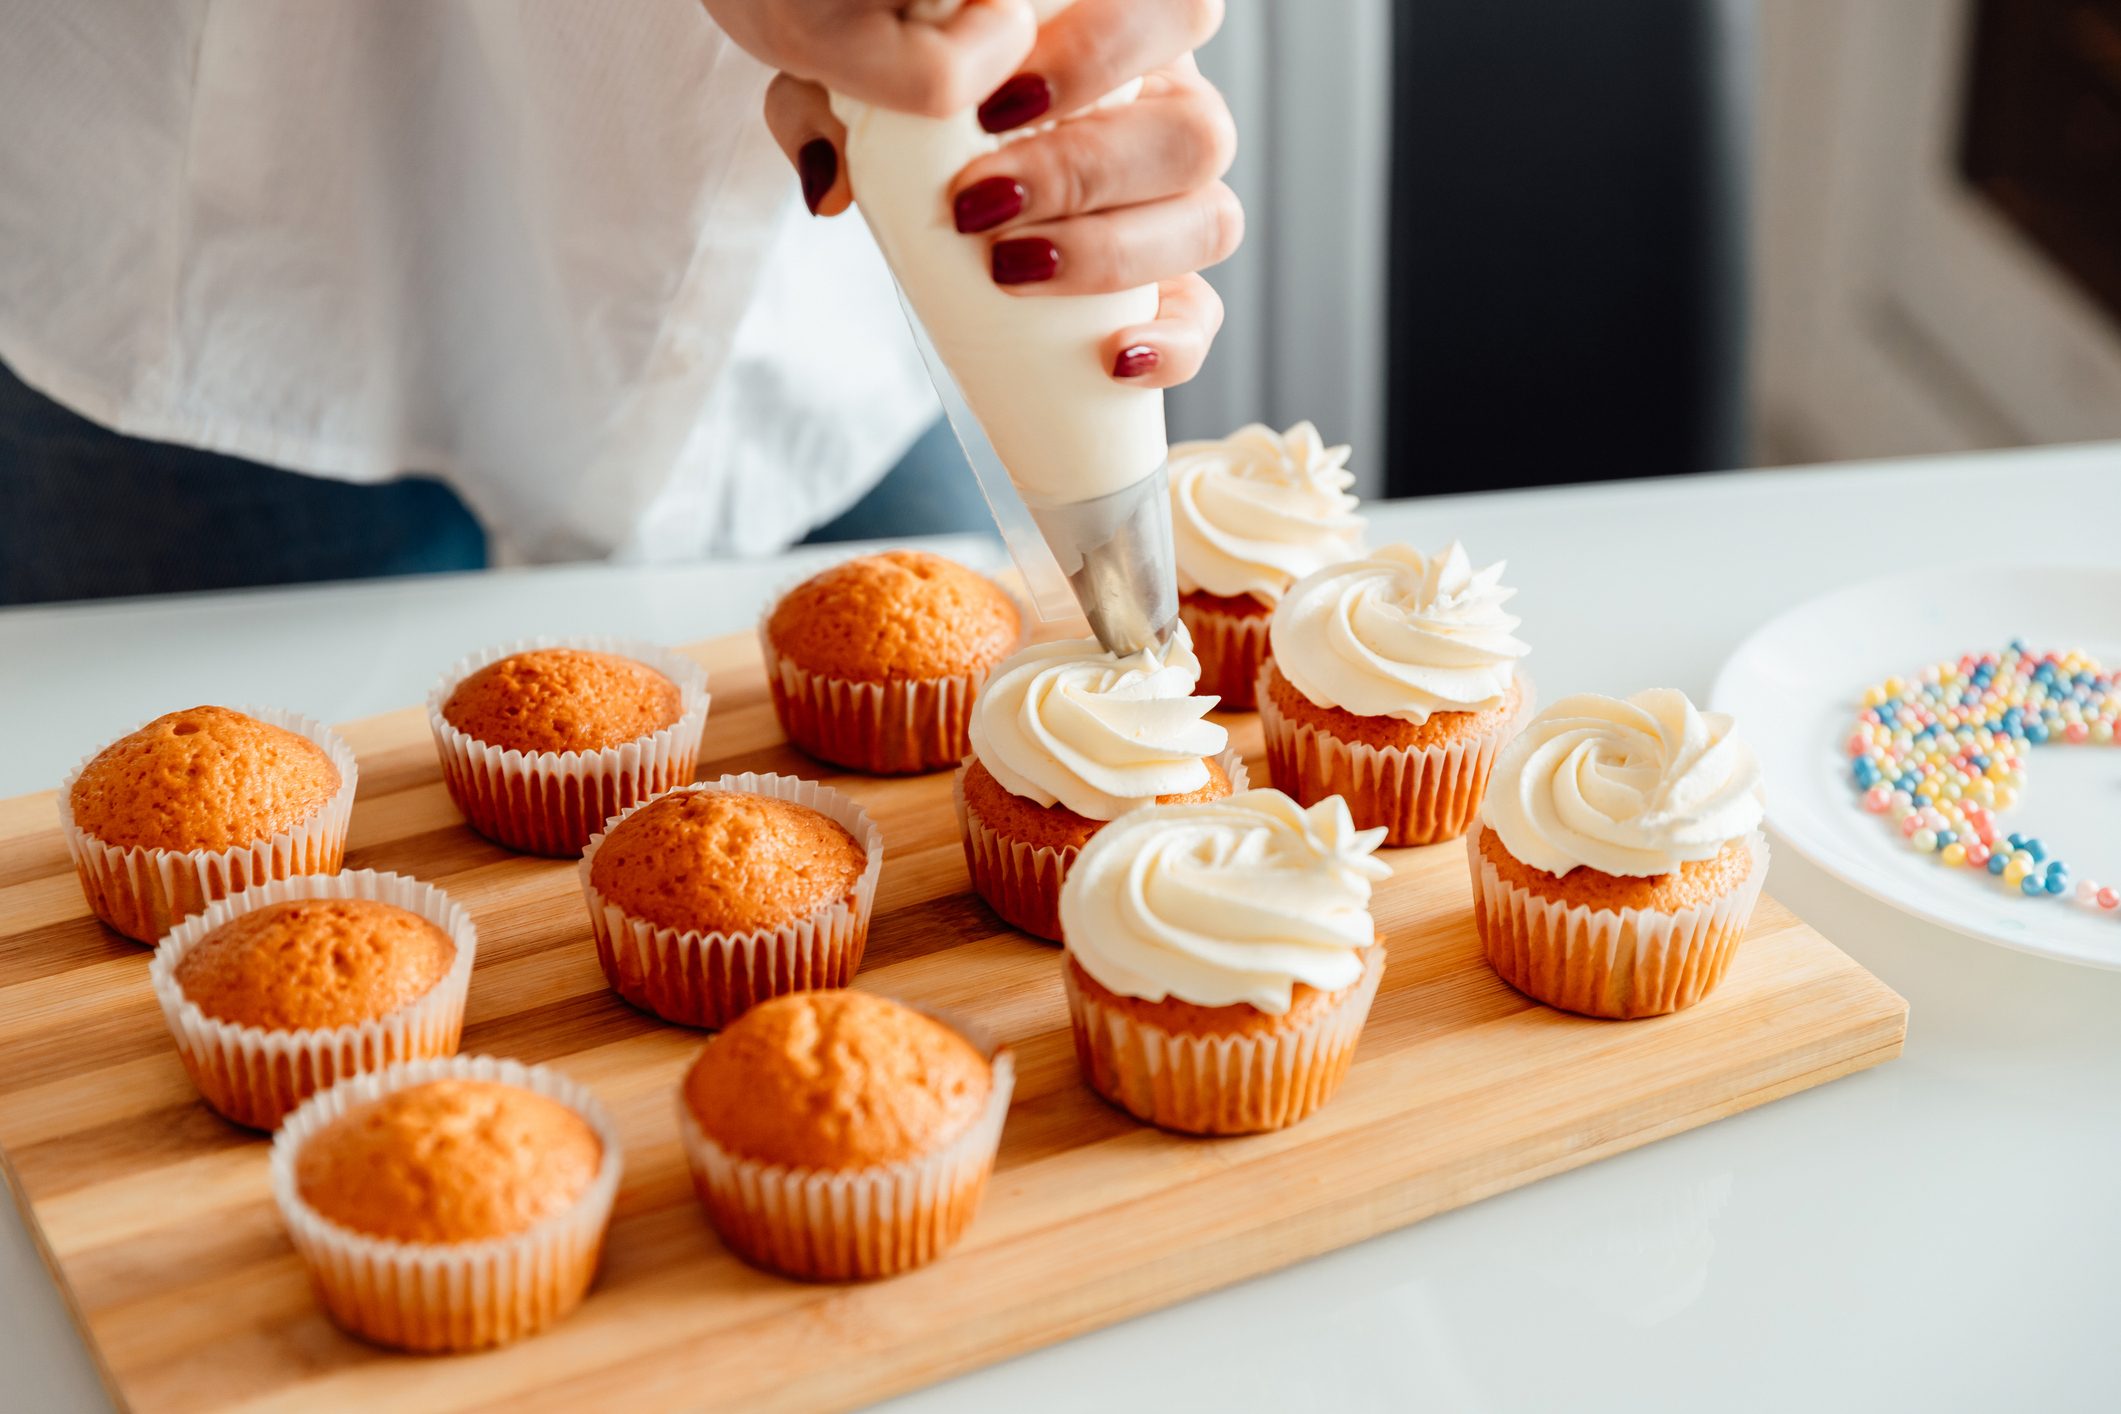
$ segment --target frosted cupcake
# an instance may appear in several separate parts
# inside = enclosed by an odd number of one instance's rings
[[[1116,658],[1091,638],[1028,647],[999,666],[976,703],[969,730],[972,750],[955,780],[955,797],[972,886],[1004,920],[1039,937],[1059,940],[1058,902],[1064,874],[1082,846],[1107,822],[1152,804],[1191,803],[1219,798],[1246,787],[1244,764],[1227,746],[1227,732],[1204,718],[1216,699],[1193,694],[1199,668],[1182,625],[1167,648]]]
[[[1563,699],[1539,715],[1500,754],[1481,815],[1482,827],[1469,843],[1477,928],[1489,960],[1505,981],[1540,1002],[1590,1016],[1632,1018],[1672,1012],[1697,1002],[1717,985],[1731,961],[1762,889],[1768,865],[1759,767],[1726,715],[1700,712],[1676,689],[1652,689],[1623,701],[1589,693]]]
[[[1323,567],[1358,555],[1365,526],[1354,510],[1348,446],[1325,447],[1312,423],[1303,422],[1282,433],[1253,423],[1219,440],[1184,442],[1170,448],[1170,479],[1181,616],[1191,631],[1204,687],[1230,709],[1252,708],[1259,667],[1269,653],[1268,621],[1289,585]]]
[[[1063,890],[1064,975],[1078,1060],[1090,1088],[1140,1119],[1167,1129],[1204,1134],[1250,1133],[1286,1127],[1326,1104],[1345,1077],[1386,961],[1368,907],[1373,885],[1391,872],[1374,854],[1384,832],[1355,829],[1344,803],[1333,797],[1306,810],[1281,792],[1258,789],[1215,803],[1141,811],[1109,826],[1083,849]]]
[[[1500,584],[1503,563],[1474,571],[1462,547],[1455,543],[1433,558],[1399,545],[1314,573],[1291,587],[1275,611],[1270,632],[1272,655],[1259,674],[1258,698],[1272,783],[1307,805],[1336,794],[1345,798],[1358,826],[1386,828],[1392,846],[1419,845],[1459,837],[1473,821],[1496,753],[1521,718],[1529,690],[1517,667],[1529,648],[1513,635],[1520,621],[1503,607],[1515,591]]]

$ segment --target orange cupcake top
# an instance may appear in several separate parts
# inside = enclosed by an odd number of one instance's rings
[[[488,664],[459,682],[441,707],[445,721],[477,740],[501,748],[533,753],[595,752],[639,739],[676,723],[684,712],[679,686],[655,668],[621,655],[557,647],[517,653]]]
[[[1292,684],[1277,661],[1273,661],[1265,685],[1272,702],[1288,720],[1328,732],[1343,741],[1406,749],[1422,749],[1481,737],[1504,729],[1523,701],[1522,678],[1514,679],[1500,700],[1480,710],[1468,712],[1437,711],[1418,724],[1387,716],[1362,716],[1342,708],[1317,705]]]
[[[889,999],[855,991],[818,991],[781,996],[752,1008],[709,1043],[684,1080],[684,1100],[704,1134],[740,1158],[788,1166],[843,1171],[934,1154],[974,1124],[993,1087],[992,1065],[968,1039],[947,1025]]]
[[[371,899],[313,898],[284,901],[242,913],[209,933],[187,952],[174,971],[179,990],[211,1019],[273,1030],[320,1029],[377,1019],[414,1003],[442,979],[456,959],[456,945],[445,931],[413,912]]]
[[[591,882],[610,902],[657,926],[685,930],[740,932],[795,923],[850,895],[867,864],[867,849],[837,822],[802,804],[747,792],[701,789],[675,791],[651,802],[623,820],[600,844],[591,867]]]
[[[777,652],[811,674],[854,681],[897,681],[966,675],[987,670],[1010,654],[1020,638],[1020,618],[1015,604],[995,583],[943,557],[909,549],[850,559],[807,580],[782,599],[769,618],[767,633]]]
[[[1530,866],[1513,856],[1493,828],[1482,824],[1477,844],[1481,858],[1494,866],[1500,878],[1543,899],[1604,910],[1633,909],[1672,912],[1713,902],[1735,890],[1750,874],[1753,856],[1746,840],[1733,840],[1708,859],[1682,862],[1670,872],[1644,876],[1617,876],[1581,865],[1560,876]]]
[[[410,1243],[445,1244],[511,1237],[568,1208],[592,1185],[603,1159],[602,1142],[587,1121],[566,1105],[525,1088],[491,1081],[441,1079],[414,1085],[353,1108],[309,1137],[295,1159],[295,1177],[299,1196],[322,1216],[358,1233]]]
[[[1008,839],[1041,847],[1060,849],[1083,846],[1106,822],[1081,815],[1063,805],[1042,806],[1005,788],[975,756],[967,764],[963,785],[966,804],[988,827]],[[1158,796],[1157,805],[1190,805],[1223,799],[1232,793],[1232,783],[1218,758],[1203,758],[1209,780],[1196,792]]]
[[[121,847],[218,851],[249,844],[306,823],[334,797],[343,781],[325,750],[301,735],[222,706],[200,706],[164,715],[109,746],[90,761],[73,784],[69,799],[76,825],[103,841]]]

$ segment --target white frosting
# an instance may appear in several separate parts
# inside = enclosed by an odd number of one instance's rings
[[[1270,625],[1271,652],[1282,673],[1309,701],[1360,715],[1423,722],[1434,712],[1474,712],[1499,704],[1511,688],[1517,661],[1530,650],[1512,634],[1520,621],[1503,607],[1516,591],[1501,585],[1502,561],[1474,572],[1462,547],[1454,542],[1442,554],[1427,558],[1405,546],[1390,546],[1363,558],[1318,570],[1287,589]]]
[[[1063,504],[1119,491],[1153,474],[1167,455],[1162,393],[1110,378],[1101,344],[1119,328],[1155,319],[1160,299],[1153,285],[1117,293],[1068,297],[1010,294],[994,283],[989,266],[989,240],[958,233],[946,189],[961,168],[1016,136],[987,134],[972,109],[945,120],[894,112],[834,94],[832,108],[846,127],[845,156],[858,204],[900,285],[1025,499]],[[908,13],[927,21],[944,21],[956,12],[962,0],[925,0]],[[1042,24],[1071,0],[1032,0]]]
[[[1203,719],[1218,699],[1192,694],[1201,669],[1182,624],[1167,648],[1118,658],[1090,638],[1035,645],[1017,653],[994,670],[975,704],[968,734],[975,757],[1007,790],[1045,806],[1059,804],[1087,818],[1106,821],[1155,802],[1156,797],[1200,791],[1211,778],[1204,758],[1220,754],[1228,743],[1225,729]]]
[[[1222,439],[1179,443],[1169,453],[1178,583],[1182,592],[1203,591],[1226,598],[1248,594],[1271,606],[1293,581],[1359,553],[1365,524],[1354,512],[1358,499],[1347,492],[1355,478],[1345,469],[1350,447],[1325,447],[1315,427],[1307,420],[1280,434],[1261,424],[1250,424]]]
[[[1482,817],[1515,859],[1558,876],[1582,865],[1610,875],[1642,877],[1668,873],[1684,862],[1706,860],[1758,828],[1763,815],[1761,773],[1751,750],[1735,736],[1728,715],[1701,712],[1677,689],[1651,689],[1623,701],[1591,693],[1567,697],[1541,713],[1499,754],[1483,801]]]
[[[1214,803],[1148,809],[1105,827],[1082,849],[1063,886],[1059,908],[1067,950],[1090,976],[1113,993],[1153,1001],[1171,997],[1200,1006],[1250,1005],[1268,1013],[1286,1013],[1298,981],[1330,993],[1357,982],[1376,932],[1368,909],[1373,882],[1390,876],[1390,867],[1373,855],[1386,832],[1381,828],[1357,831],[1342,797],[1330,796],[1307,810],[1277,790],[1251,790]]]

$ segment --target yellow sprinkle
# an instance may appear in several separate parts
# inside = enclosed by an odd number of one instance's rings
[[[1964,864],[1966,853],[1964,845],[1955,841],[1941,852],[1941,856],[1944,863],[1950,866],[1956,867]]]

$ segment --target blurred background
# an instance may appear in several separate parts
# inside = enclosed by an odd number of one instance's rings
[[[1169,402],[1173,438],[1216,436],[1248,421],[1315,421],[1329,441],[1349,441],[1364,496],[1408,496],[2121,437],[2121,0],[1237,0],[1201,63],[1226,91],[1244,139],[1233,181],[1249,211],[1246,247],[1212,275],[1230,314],[1206,373]],[[636,551],[512,544],[437,479],[359,488],[109,433],[29,377],[0,377],[0,603],[443,569]],[[762,553],[793,541],[970,528],[984,516],[945,433],[922,436],[882,488],[819,524],[790,522],[740,543],[724,536],[678,554]],[[247,519],[293,548],[275,559],[210,553],[217,533]],[[46,218],[0,189],[0,273],[30,278],[8,242]],[[134,547],[96,548],[114,515],[133,518]],[[139,551],[142,520],[170,530],[168,554]]]

